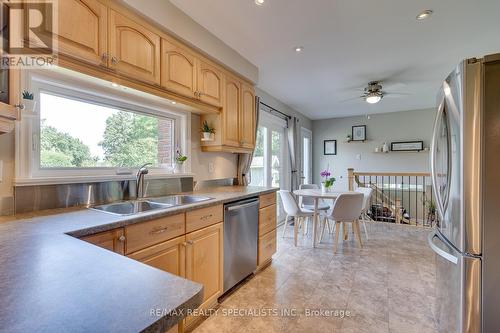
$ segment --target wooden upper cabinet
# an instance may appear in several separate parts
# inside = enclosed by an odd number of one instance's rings
[[[222,294],[223,288],[223,223],[219,223],[185,235],[186,237],[186,278],[199,283],[203,285],[204,289],[204,296],[203,300],[204,304],[215,302],[218,297]]]
[[[242,84],[242,98],[240,121],[240,143],[241,147],[246,148],[253,149],[255,146],[255,120],[256,116],[255,103],[255,95],[253,87],[247,84]]]
[[[119,228],[115,229],[88,236],[82,237],[81,240],[88,242],[100,247],[124,255],[124,245],[125,239],[124,232],[123,228]]]
[[[106,59],[107,47],[107,7],[98,1],[94,0],[65,0],[58,2],[58,27],[56,35],[58,39],[58,51],[63,54],[69,56],[88,62],[95,65],[107,65]]]
[[[161,85],[167,89],[180,94],[190,97],[194,97],[196,89],[196,76],[197,72],[196,67],[196,60],[194,55],[187,50],[179,46],[176,42],[165,39],[162,39],[161,46]]]
[[[219,107],[223,107],[223,93],[224,77],[222,71],[202,60],[199,60],[198,69],[198,84],[197,86],[199,94],[199,99],[204,102]]]
[[[222,143],[229,146],[240,147],[239,128],[240,128],[239,119],[241,103],[241,85],[239,80],[227,74],[225,82],[225,105],[222,111],[223,128]]]
[[[134,21],[110,9],[109,22],[109,51],[108,64],[110,68],[114,69],[118,72],[132,78],[160,85],[160,50],[161,46],[160,37]]]

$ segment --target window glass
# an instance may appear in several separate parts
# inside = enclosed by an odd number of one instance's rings
[[[69,98],[41,92],[40,97],[40,148],[39,153],[40,168],[58,168],[137,167],[145,163],[152,163],[155,167],[161,163],[171,164],[175,144],[174,139],[174,119],[136,112]]]

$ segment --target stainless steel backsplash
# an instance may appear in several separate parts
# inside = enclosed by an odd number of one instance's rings
[[[136,184],[135,180],[127,180],[123,181],[116,181],[85,183],[45,185],[25,186],[18,186],[14,187],[14,208],[16,214],[48,209],[63,208],[81,206],[86,207],[122,200],[134,199],[136,196]],[[144,196],[149,197],[160,196],[191,191],[193,190],[193,177],[184,177],[182,178],[150,179],[145,179]]]

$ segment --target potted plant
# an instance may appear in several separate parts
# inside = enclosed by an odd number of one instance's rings
[[[429,226],[433,226],[436,221],[436,210],[437,208],[435,202],[431,200],[424,200],[424,205],[427,206],[427,213],[426,224]]]
[[[22,100],[23,110],[26,110],[30,112],[34,112],[35,106],[34,96],[33,93],[32,93],[25,89],[25,90],[22,91]]]
[[[179,148],[176,149],[175,165],[174,172],[179,173],[183,172],[184,170],[184,163],[188,158],[187,156],[182,154]]]
[[[323,179],[321,186],[322,193],[326,193],[330,192],[333,185],[336,180],[335,177],[330,177],[331,175],[331,173],[327,168],[320,173],[320,175]]]
[[[203,135],[203,140],[210,140],[211,136],[211,134],[215,134],[215,129],[212,127],[210,127],[206,119],[203,123],[201,130],[201,131]]]

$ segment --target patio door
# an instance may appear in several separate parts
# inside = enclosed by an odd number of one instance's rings
[[[288,157],[288,146],[286,136],[286,123],[284,120],[262,112],[261,115],[256,140],[256,147],[251,166],[251,186],[267,186],[278,187],[282,189],[287,189],[289,181],[287,176],[289,160]],[[284,219],[285,215],[281,205],[281,201],[277,199],[278,205],[277,210],[278,220]]]
[[[312,184],[312,131],[305,128],[301,128],[301,150],[302,162],[301,173],[302,171],[301,180],[301,184]]]

